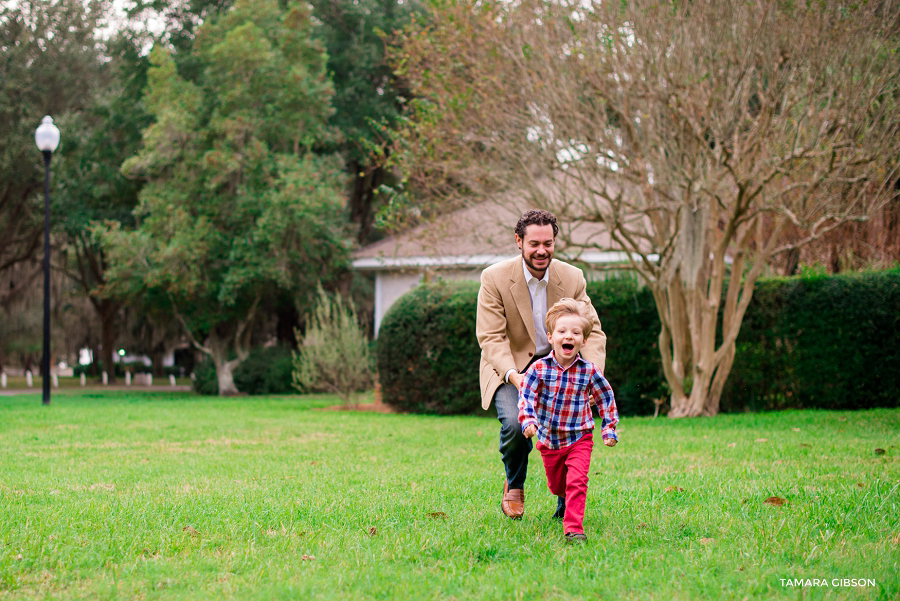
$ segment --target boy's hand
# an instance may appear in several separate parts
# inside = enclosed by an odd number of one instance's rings
[[[613,447],[617,444],[617,440],[612,438],[608,438],[604,440],[604,444],[609,447]]]
[[[523,433],[525,437],[530,439],[531,438],[536,434],[537,429],[535,425],[531,424],[524,429]]]

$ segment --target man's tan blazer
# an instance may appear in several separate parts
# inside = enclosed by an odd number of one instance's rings
[[[496,390],[503,382],[503,378],[510,368],[520,372],[526,367],[536,351],[536,336],[530,295],[525,277],[522,256],[487,267],[482,274],[477,306],[476,335],[481,348],[480,383],[483,409],[489,408]],[[548,311],[559,299],[568,297],[588,303],[594,327],[581,352],[583,358],[595,364],[603,373],[605,366],[606,335],[602,332],[599,318],[586,293],[586,281],[580,269],[553,258],[548,269],[547,302]]]

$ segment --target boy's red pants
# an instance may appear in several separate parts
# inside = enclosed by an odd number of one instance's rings
[[[593,446],[593,433],[587,433],[574,444],[560,449],[551,449],[538,441],[536,447],[540,452],[545,468],[549,489],[554,495],[565,498],[566,505],[563,523],[564,533],[583,533],[583,522],[591,454]]]

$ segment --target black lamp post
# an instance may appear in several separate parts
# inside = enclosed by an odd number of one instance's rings
[[[53,125],[53,119],[49,116],[45,116],[36,131],[35,136],[36,143],[44,158],[45,168],[45,219],[44,262],[43,266],[44,276],[43,349],[42,366],[43,388],[43,405],[50,405],[50,202],[49,197],[50,165],[52,154],[58,146],[60,139],[60,133],[57,127]]]

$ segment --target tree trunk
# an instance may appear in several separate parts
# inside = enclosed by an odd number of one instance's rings
[[[771,249],[784,227],[782,222],[774,228],[771,239],[759,253],[752,268],[744,274],[744,245],[749,239],[749,235],[742,237],[738,251],[733,253],[732,271],[725,292],[725,303],[721,318],[721,344],[716,346],[725,277],[725,246],[720,246],[713,254],[708,287],[705,291],[698,287],[685,289],[686,303],[699,318],[687,323],[669,323],[669,327],[690,330],[694,357],[686,370],[690,375],[690,381],[675,380],[673,370],[666,370],[667,381],[672,391],[669,418],[711,416],[719,413],[722,393],[735,358],[736,341],[745,312],[752,296],[753,287],[763,267],[771,256]],[[662,354],[672,352],[671,344]],[[674,331],[670,338],[677,338]],[[672,313],[671,304],[668,313]],[[661,344],[665,341],[661,335]]]
[[[108,383],[114,383],[116,379],[113,358],[115,343],[116,332],[115,325],[117,314],[120,306],[118,302],[113,301],[109,299],[102,299],[94,306],[97,308],[101,322],[101,346],[99,359],[103,364],[103,370],[108,373]]]
[[[195,348],[209,356],[213,361],[216,370],[219,396],[233,396],[241,394],[234,381],[233,372],[249,355],[249,347],[252,337],[252,326],[255,320],[261,296],[257,296],[248,311],[245,319],[235,322],[224,322],[212,327],[209,332],[207,345],[201,344],[196,338],[173,302],[176,317],[181,323]],[[229,360],[229,355],[232,348],[236,351],[236,358]]]
[[[355,175],[349,200],[350,214],[350,222],[359,225],[357,240],[362,245],[366,243],[374,228],[375,212],[374,208],[375,196],[378,189],[384,182],[386,174],[384,168],[380,166],[372,168],[353,161],[350,165],[351,172]]]
[[[152,373],[155,378],[162,378],[165,374],[163,363],[166,351],[164,344],[160,344],[151,351],[150,356],[152,363]]]
[[[295,304],[291,298],[284,296],[276,306],[275,310],[277,318],[276,334],[279,342],[295,350],[298,348],[298,342],[296,338],[295,331],[300,324],[300,316]]]
[[[216,368],[219,396],[226,397],[239,395],[240,393],[235,384],[233,376],[233,370],[237,363],[235,360],[229,361],[223,361],[221,357],[215,357],[214,361]]]
[[[236,387],[233,376],[234,369],[241,363],[241,359],[228,359],[229,351],[234,334],[230,332],[223,335],[219,330],[219,327],[215,327],[210,331],[209,340],[209,351],[216,369],[219,396],[226,397],[239,395],[240,391]]]

